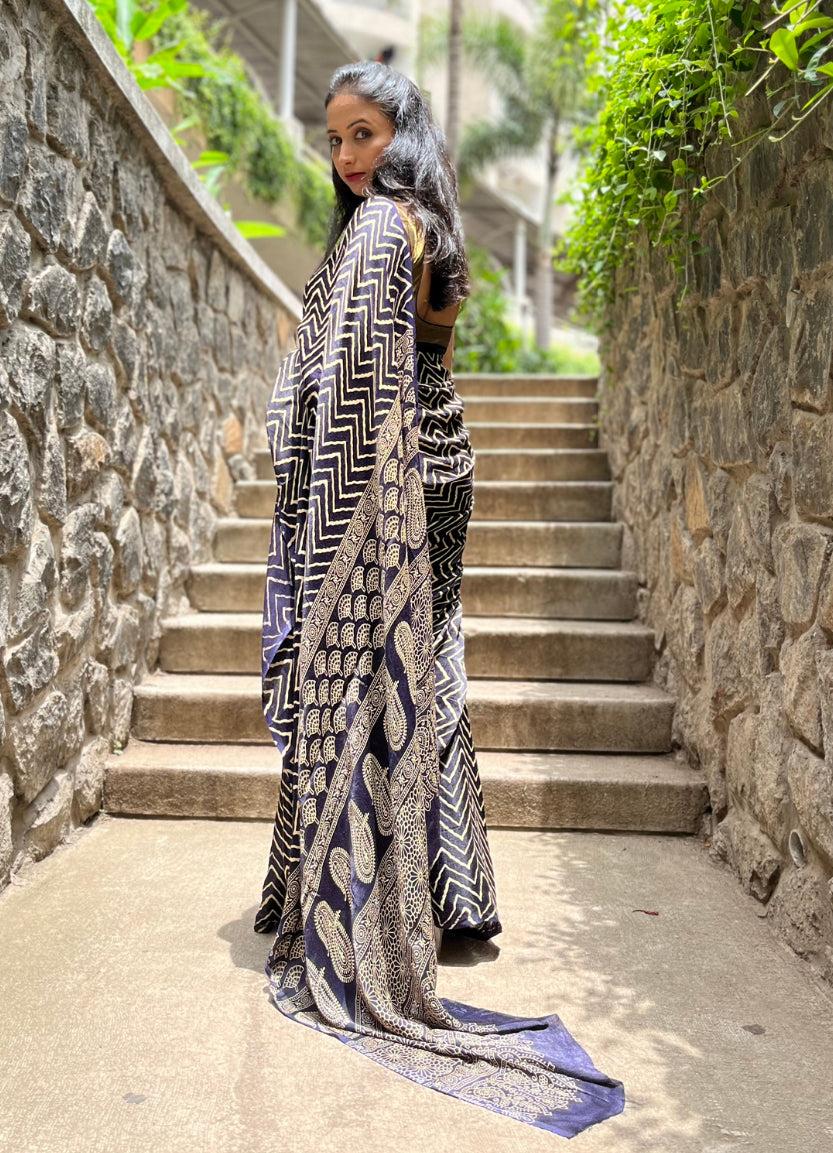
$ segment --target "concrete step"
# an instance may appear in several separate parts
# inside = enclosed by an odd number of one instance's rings
[[[475,520],[470,523],[464,562],[471,565],[500,565],[511,561],[516,566],[617,568],[620,560],[622,525],[618,523],[482,521]],[[215,561],[235,563],[266,561],[271,536],[271,520],[222,518],[217,521],[213,547]]]
[[[577,569],[485,567],[471,565],[464,571],[462,591],[466,616],[502,616],[627,621],[636,617],[636,573],[605,569]],[[192,606],[202,612],[262,612],[265,570],[265,561],[253,564],[220,563],[196,566],[191,570],[188,591]]]
[[[612,483],[605,481],[496,481],[476,480],[474,494],[476,517],[483,520],[564,521],[609,521],[611,513]]]
[[[464,401],[464,420],[468,426],[469,422],[510,423],[543,423],[547,424],[568,423],[588,424],[597,416],[598,402],[593,398],[556,398],[536,397],[470,396]]]
[[[653,632],[640,624],[585,621],[477,617],[463,622],[466,645],[466,667],[469,676],[523,680],[592,680],[641,682],[650,676],[653,652]],[[160,650],[160,669],[173,673],[256,673],[260,672],[262,618],[260,613],[233,612],[229,613],[197,613],[164,619]]]
[[[477,422],[467,415],[466,426],[470,434],[472,445],[476,452],[486,449],[539,449],[550,448],[577,449],[596,448],[598,444],[598,430],[596,424],[559,423]]]
[[[476,453],[475,474],[478,481],[500,480],[511,481],[603,481],[611,478],[607,453],[599,449],[577,448],[481,448]],[[254,458],[257,480],[274,482],[274,471],[270,452],[266,450],[257,453]]]
[[[478,482],[494,480],[511,481],[609,481],[610,473],[607,453],[599,449],[516,449],[511,450],[499,449],[481,449],[476,452],[475,477]],[[269,479],[273,476],[269,459]]]
[[[554,829],[586,829],[670,833],[696,833],[708,799],[702,776],[669,756],[644,756],[574,753],[483,753],[478,758],[488,821],[491,827]],[[104,809],[117,815],[225,819],[272,819],[277,805],[281,759],[273,746],[243,746],[158,744],[131,740],[124,752],[109,759],[105,780]]]
[[[669,750],[674,699],[653,685],[640,684],[473,680],[468,687],[468,699],[475,745],[480,749],[617,752],[665,752]],[[139,740],[206,743],[269,743],[270,737],[261,710],[261,684],[258,676],[240,675],[170,674],[159,671],[138,685],[134,697],[133,733]]]
[[[567,376],[479,373],[455,373],[454,380],[459,395],[465,398],[471,396],[542,397],[595,398],[599,379],[595,376]]]
[[[486,521],[475,520],[470,523],[463,564],[494,566],[509,563],[517,566],[615,568],[620,564],[622,525],[617,523]]]
[[[609,481],[476,481],[475,485],[475,505],[477,518],[486,520],[565,521],[583,521],[610,520],[612,485]],[[274,511],[276,487],[273,480],[237,482],[235,489],[236,512],[243,518],[271,517]]]
[[[636,592],[638,585],[636,573],[617,570],[586,568],[513,568],[469,565],[464,571],[462,590],[463,607],[467,617],[496,616],[628,621],[636,617]]]

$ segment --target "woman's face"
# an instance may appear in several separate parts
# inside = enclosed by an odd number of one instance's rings
[[[327,108],[327,127],[334,167],[339,176],[356,195],[365,195],[381,155],[394,136],[393,122],[372,102],[353,94],[339,93],[331,101]]]

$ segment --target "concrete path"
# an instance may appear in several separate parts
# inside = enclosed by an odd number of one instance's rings
[[[0,897],[0,1149],[17,1153],[358,1153],[535,1153],[564,1145],[564,1140],[415,1086],[328,1039],[285,1020],[266,1000],[262,968],[269,942],[250,929],[271,833],[268,824],[103,818]],[[750,901],[695,840],[628,835],[499,831],[491,834],[505,931],[495,944],[443,959],[439,992],[475,1004],[526,1015],[557,1011],[602,1068],[626,1081],[626,1113],[573,1139],[575,1153],[784,1153],[833,1151],[833,1001],[773,937]]]

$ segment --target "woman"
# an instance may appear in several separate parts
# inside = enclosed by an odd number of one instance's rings
[[[384,64],[357,64],[337,71],[326,102],[337,201],[329,253],[306,287],[297,347],[281,368],[266,418],[278,487],[264,606],[263,697],[265,717],[283,757],[281,795],[257,930],[278,930],[266,967],[277,1007],[418,1082],[568,1136],[622,1109],[622,1086],[600,1074],[555,1017],[521,1021],[437,998],[435,927],[489,937],[500,931],[480,786],[466,709],[459,594],[465,533],[472,505],[472,455],[448,364],[454,320],[469,287],[453,176],[440,135],[416,86]]]

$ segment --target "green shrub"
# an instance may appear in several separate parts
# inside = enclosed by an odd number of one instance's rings
[[[484,249],[472,248],[468,252],[473,291],[462,307],[455,329],[454,365],[457,372],[552,373],[570,375],[595,375],[599,369],[598,358],[595,353],[558,345],[543,350],[525,341],[521,332],[510,322],[505,270],[495,268],[488,253]]]

